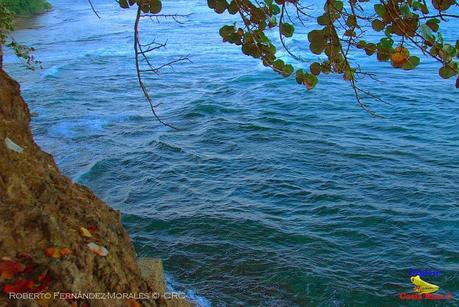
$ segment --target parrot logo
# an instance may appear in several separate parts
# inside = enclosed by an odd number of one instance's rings
[[[411,283],[415,285],[414,292],[421,294],[429,294],[438,291],[439,287],[439,286],[432,284],[422,280],[419,275],[414,276],[410,277]]]

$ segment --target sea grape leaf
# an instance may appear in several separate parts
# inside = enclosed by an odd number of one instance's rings
[[[382,4],[375,4],[374,7],[375,12],[382,18],[384,18],[384,16],[386,12],[385,6]]]
[[[119,0],[119,4],[121,8],[125,8],[123,9],[129,8],[129,5],[128,0]]]
[[[456,75],[457,73],[453,68],[448,65],[444,66],[439,69],[439,74],[442,78],[447,79],[448,79]]]
[[[281,32],[284,36],[288,37],[292,37],[294,32],[294,26],[288,23],[282,23],[280,26]]]
[[[151,0],[150,3],[150,12],[154,14],[158,14],[162,9],[162,2],[159,0]]]
[[[321,70],[321,64],[317,62],[313,62],[310,66],[310,70],[313,75],[317,75],[316,76],[320,74]]]
[[[419,65],[420,62],[420,58],[416,56],[410,56],[402,66],[403,69],[407,70],[411,70],[415,68]]]

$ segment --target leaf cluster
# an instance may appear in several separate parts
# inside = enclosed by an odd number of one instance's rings
[[[162,9],[162,2],[159,0],[118,0],[118,2],[121,8],[126,8],[124,9],[137,5],[141,9],[143,13],[147,13],[156,14],[160,13]]]
[[[6,5],[0,2],[0,51],[3,46],[5,46],[12,49],[16,56],[24,61],[27,67],[28,68],[33,70],[35,67],[40,65],[39,61],[35,59],[33,53],[35,49],[26,45],[20,44],[13,39],[8,42],[8,33],[14,30],[14,19],[15,15],[12,11],[8,9]],[[2,55],[0,52],[0,58]]]
[[[219,14],[228,13],[239,17],[241,24],[225,25],[220,30],[223,41],[240,46],[244,54],[260,59],[264,65],[287,77],[295,73],[297,82],[304,85],[309,89],[314,88],[318,81],[317,77],[321,74],[333,73],[342,75],[344,79],[349,81],[356,88],[356,76],[363,73],[358,65],[351,63],[349,54],[353,52],[368,56],[376,56],[376,61],[389,62],[395,69],[413,70],[422,62],[418,54],[422,53],[440,62],[439,75],[446,79],[459,75],[459,39],[455,42],[447,42],[442,35],[442,24],[459,17],[447,11],[459,5],[455,0],[433,0],[429,2],[413,0],[388,0],[384,1],[354,0],[345,1],[337,0],[323,0],[323,12],[318,16],[312,16],[306,13],[301,1],[293,0],[266,0],[262,1],[240,0],[208,0],[208,6]],[[318,60],[296,67],[286,63],[277,57],[277,48],[283,48],[296,59],[303,58],[289,50],[286,40],[295,36],[299,26],[301,34],[307,31],[307,42],[311,53],[318,56]],[[271,38],[273,32],[278,32],[283,46],[276,46]],[[379,41],[371,41],[366,37],[375,37],[369,33],[379,34]],[[312,20],[315,25],[311,30],[306,25]],[[459,87],[459,76],[456,82]]]

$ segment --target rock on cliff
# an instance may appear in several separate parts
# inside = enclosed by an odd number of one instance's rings
[[[0,306],[21,304],[27,306],[167,306],[192,306],[184,300],[166,299],[162,295],[159,299],[141,300],[133,296],[122,299],[110,299],[90,300],[68,295],[65,300],[60,296],[55,297],[55,293],[94,293],[143,294],[159,292],[164,293],[164,280],[158,277],[158,270],[151,266],[148,274],[142,274],[137,261],[135,252],[129,238],[120,221],[120,213],[99,200],[88,188],[74,183],[69,179],[61,174],[51,155],[43,152],[33,139],[30,127],[30,115],[27,105],[21,97],[19,85],[0,69],[0,292]],[[44,295],[36,295],[34,300],[26,300],[16,301],[12,298],[16,292],[39,293],[53,293],[52,298]]]

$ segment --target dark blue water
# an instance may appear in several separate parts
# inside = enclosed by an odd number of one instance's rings
[[[374,119],[357,106],[350,86],[335,76],[322,78],[317,88],[310,92],[265,68],[257,61],[242,55],[239,48],[221,42],[217,29],[231,18],[216,15],[205,6],[205,1],[165,1],[166,12],[192,13],[181,26],[170,20],[143,27],[145,38],[169,39],[168,47],[154,56],[156,64],[183,55],[189,55],[192,61],[162,71],[160,77],[151,76],[147,81],[164,120],[180,128],[176,131],[160,125],[153,118],[136,82],[133,62],[132,33],[134,11],[121,12],[113,1],[95,1],[102,17],[99,21],[91,12],[86,1],[55,0],[53,11],[30,21],[26,28],[15,33],[16,39],[34,45],[45,69],[27,73],[10,55],[7,59],[7,70],[22,83],[23,93],[33,111],[38,113],[32,124],[37,141],[46,150],[53,154],[62,170],[76,181],[89,186],[103,199],[124,213],[124,221],[140,255],[163,258],[171,286],[201,296],[201,305],[292,306],[395,306],[407,304],[399,300],[399,293],[412,291],[407,270],[411,268],[438,270],[442,275],[427,280],[440,286],[440,293],[451,292],[454,298],[448,305],[457,305],[459,296],[459,91],[454,89],[454,82],[441,80],[436,74],[437,64],[425,58],[419,69],[408,73],[360,57],[355,57],[368,71],[377,73],[379,81],[361,80],[363,86],[386,99],[391,105],[367,101],[384,119]],[[300,36],[292,47],[307,52],[305,36]],[[459,37],[459,28],[454,23],[445,30],[450,37]]]

